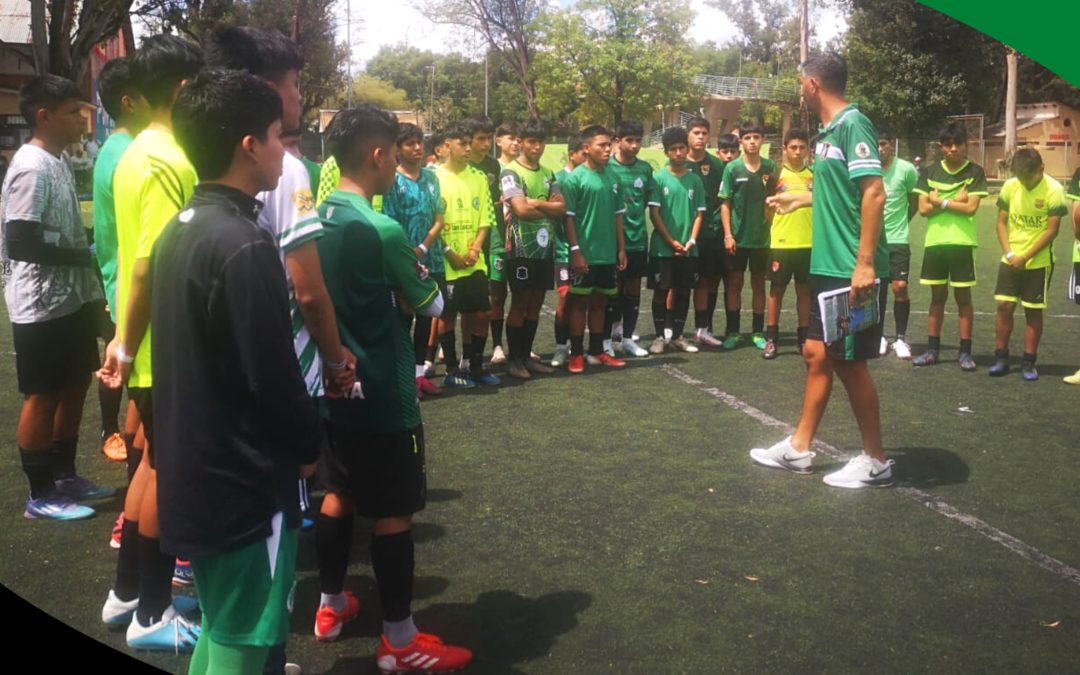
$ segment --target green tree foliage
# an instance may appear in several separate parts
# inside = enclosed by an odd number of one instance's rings
[[[360,75],[354,79],[352,103],[367,103],[386,110],[405,110],[413,107],[404,90],[395,87],[393,83],[365,73]],[[335,96],[334,102],[337,107],[343,107],[348,103],[344,95]]]

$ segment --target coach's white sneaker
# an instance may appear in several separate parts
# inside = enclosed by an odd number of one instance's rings
[[[899,338],[892,344],[892,348],[897,357],[902,360],[910,360],[912,357],[912,353],[910,345],[902,338]]]
[[[751,458],[756,462],[764,466],[782,469],[796,473],[803,474],[813,473],[812,460],[816,454],[812,451],[800,452],[793,448],[790,442],[790,436],[768,448],[755,448],[750,451]]]
[[[883,336],[881,339],[879,351],[879,355],[883,356],[887,354],[889,348],[889,344],[887,339]]]
[[[550,365],[555,368],[560,368],[565,365],[569,357],[570,346],[568,342],[566,345],[557,344]]]
[[[893,481],[891,468],[895,461],[880,462],[861,452],[859,455],[853,458],[840,470],[824,476],[823,483],[835,487],[854,489],[870,487],[886,487],[892,485]]]
[[[649,352],[645,349],[639,346],[634,340],[627,338],[623,338],[619,344],[623,354],[639,358],[648,356]]]

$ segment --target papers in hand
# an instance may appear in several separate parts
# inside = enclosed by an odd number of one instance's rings
[[[851,286],[820,293],[818,297],[819,308],[823,323],[824,343],[829,344],[867,329],[878,323],[880,316],[879,295],[878,291],[881,281],[877,279],[874,287],[864,300],[858,306],[851,306]]]

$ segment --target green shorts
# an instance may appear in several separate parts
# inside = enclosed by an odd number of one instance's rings
[[[220,645],[268,647],[286,643],[288,635],[295,585],[298,538],[297,529],[284,529],[282,513],[273,517],[271,536],[233,551],[191,560],[202,616],[202,633]]]

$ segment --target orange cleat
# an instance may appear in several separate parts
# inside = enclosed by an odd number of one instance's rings
[[[600,364],[609,367],[617,368],[626,367],[626,361],[614,357],[603,351],[598,357]]]
[[[344,624],[355,619],[359,612],[361,602],[351,593],[346,590],[345,595],[347,603],[346,609],[340,613],[328,606],[323,606],[319,608],[316,614],[314,633],[317,640],[324,641],[332,641],[337,639],[340,635]]]
[[[577,354],[579,355],[572,355],[569,360],[568,365],[568,371],[571,373],[582,373],[585,369],[585,361],[583,355]]]
[[[401,649],[395,649],[383,635],[377,654],[377,664],[379,671],[385,675],[396,673],[445,673],[463,669],[472,662],[472,652],[464,648],[444,644],[438,637],[430,634],[418,633],[410,644]]]

